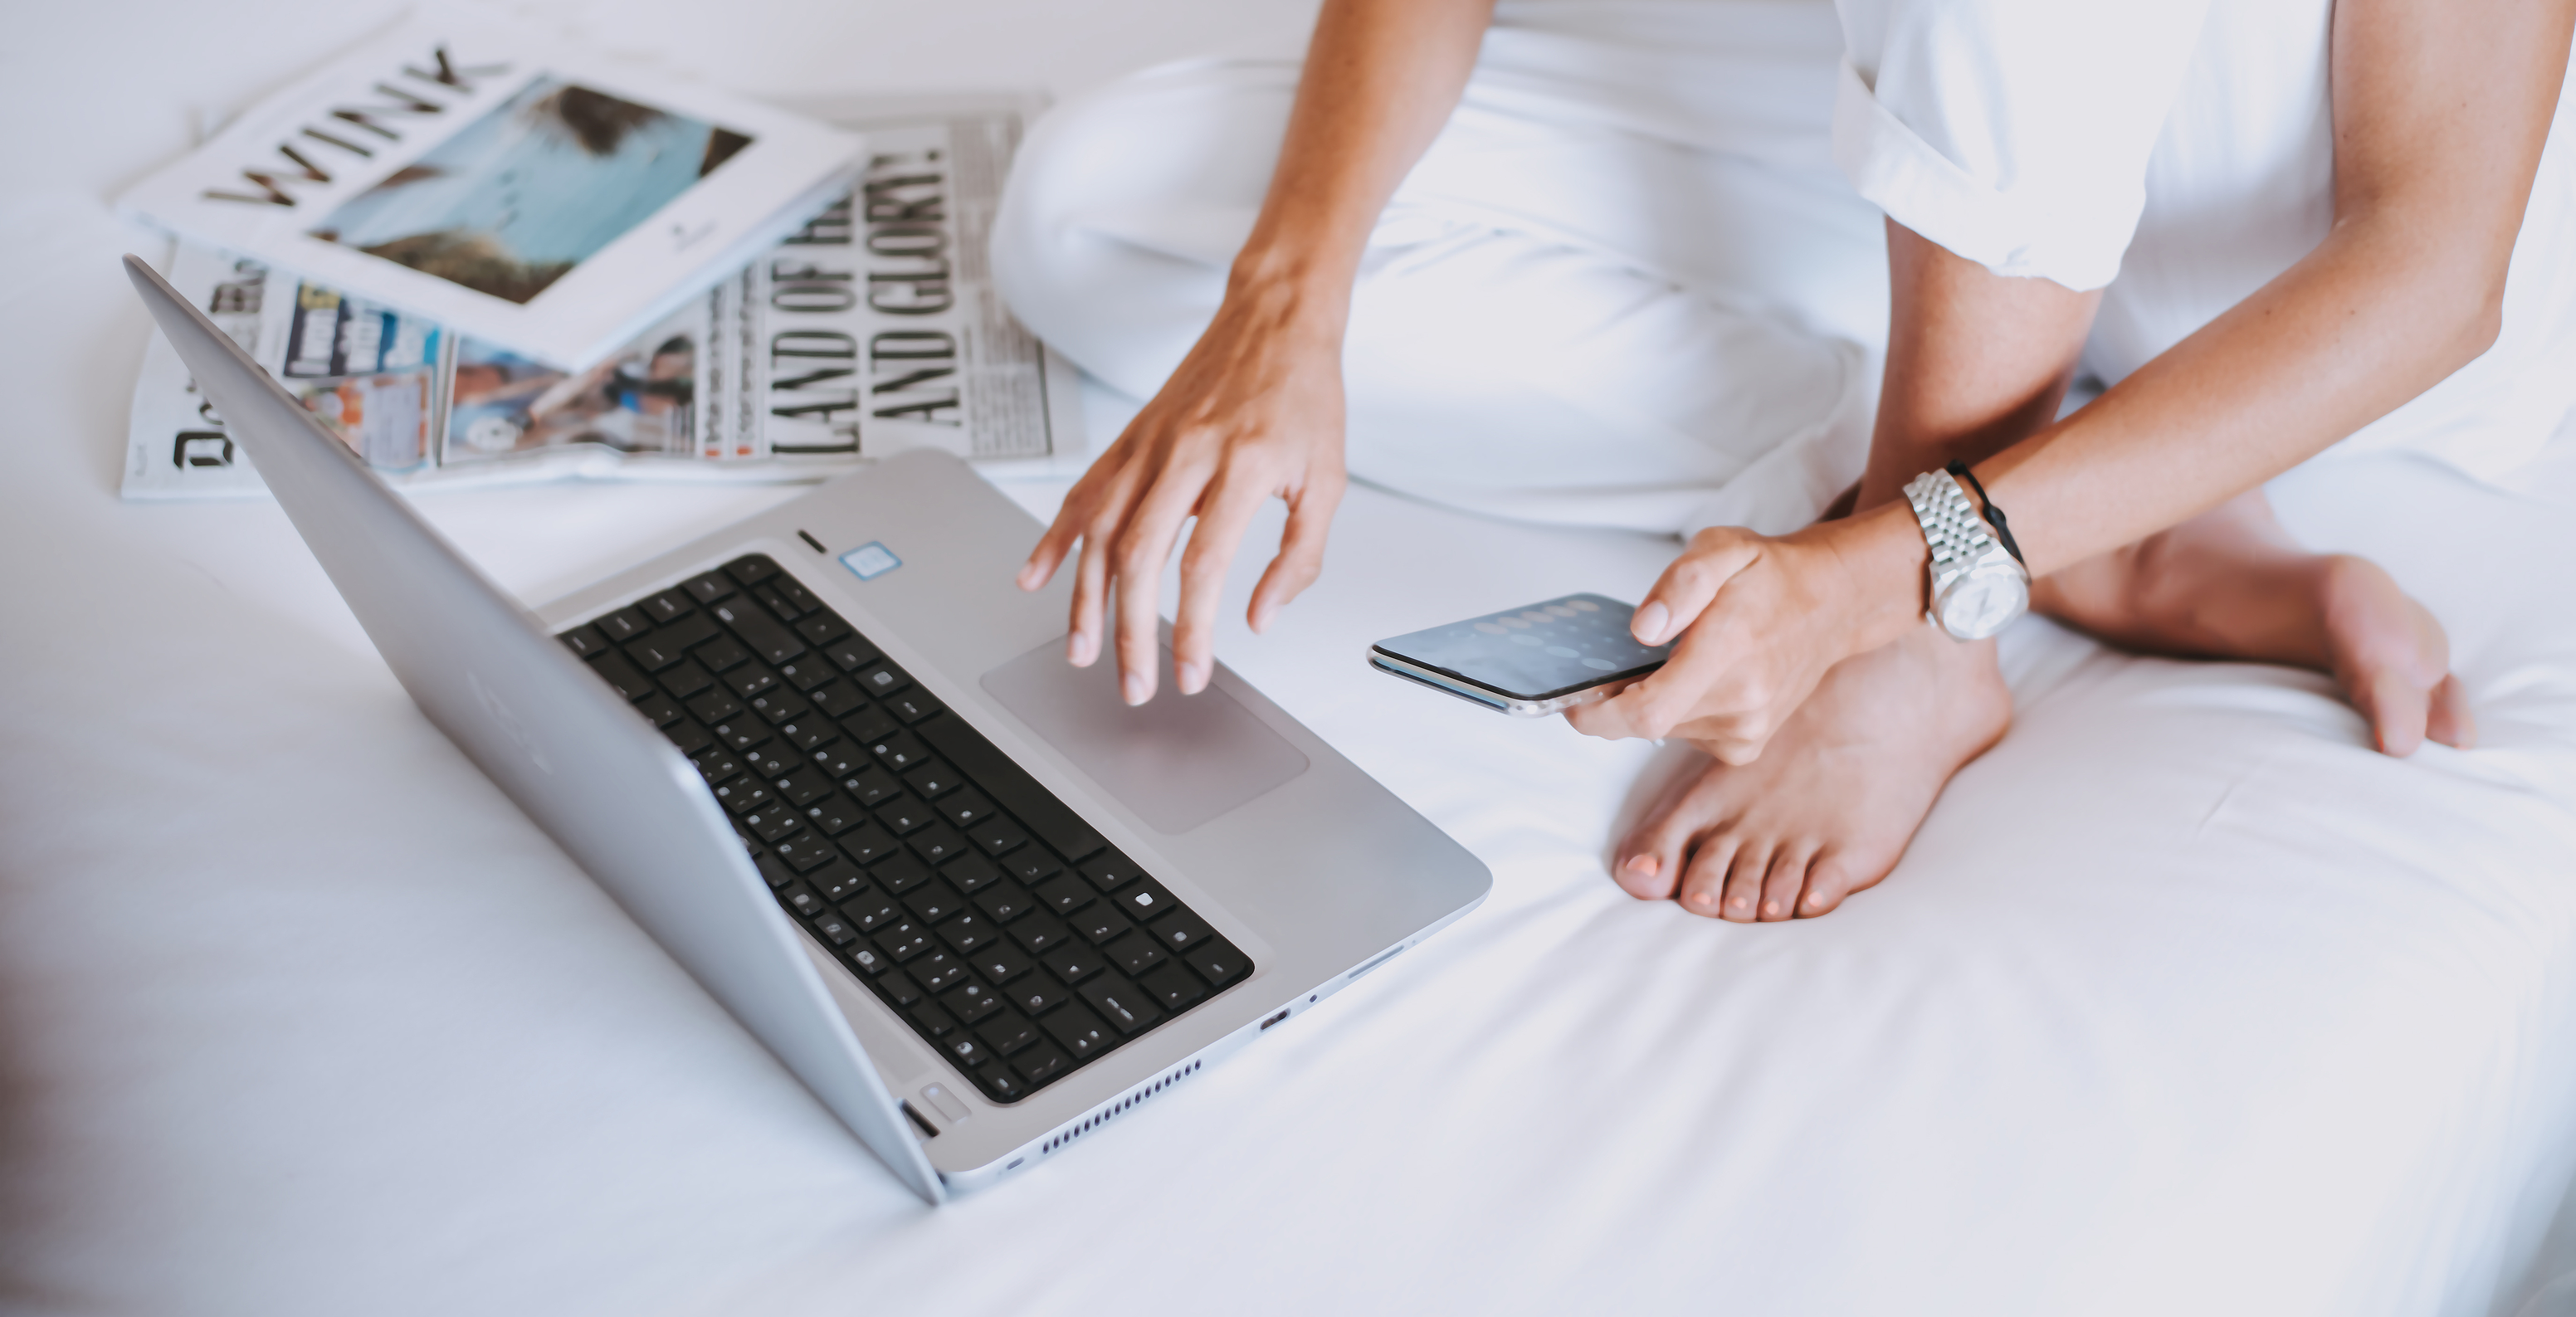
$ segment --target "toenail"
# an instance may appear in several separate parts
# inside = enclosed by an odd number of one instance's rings
[[[1748,904],[1747,899],[1740,896],[1733,901],[1734,907],[1740,910],[1746,908]]]
[[[1778,902],[1766,902],[1764,906],[1764,912],[1767,914],[1777,914],[1779,911]]]
[[[1704,907],[1713,903],[1714,898],[1705,891],[1694,896],[1695,903]]]
[[[1811,894],[1808,898],[1807,903],[1811,908],[1820,909],[1824,906],[1824,901],[1822,897],[1818,895]]]

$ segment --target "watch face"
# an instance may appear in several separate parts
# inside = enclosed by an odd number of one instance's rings
[[[1984,639],[1997,633],[2028,608],[2028,587],[2017,572],[1977,572],[1953,584],[1938,601],[1937,617],[1945,632],[1962,640]]]

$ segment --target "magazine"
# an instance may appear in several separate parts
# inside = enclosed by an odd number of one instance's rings
[[[410,20],[251,108],[192,154],[130,188],[117,202],[127,215],[195,242],[282,268],[549,365],[586,370],[802,224],[844,190],[863,147],[857,137],[823,123],[568,47],[471,5],[447,5]]]
[[[374,468],[397,486],[445,487],[572,477],[773,481],[818,480],[868,458],[924,446],[949,451],[1000,477],[1078,469],[1085,454],[1077,372],[1015,321],[992,285],[981,258],[1007,166],[1038,96],[997,94],[822,103],[813,109],[865,132],[873,149],[856,184],[782,242],[585,370],[564,371],[451,328],[205,245],[179,243],[167,276]],[[154,335],[135,388],[122,493],[137,499],[264,495],[258,475],[196,391],[176,353]]]

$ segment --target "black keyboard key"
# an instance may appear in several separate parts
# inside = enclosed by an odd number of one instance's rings
[[[700,603],[711,603],[734,592],[734,584],[720,572],[711,571],[682,583],[682,588]]]
[[[826,900],[849,910],[848,902],[869,888],[863,871],[836,858],[830,858],[824,864],[805,873],[805,881],[823,895]],[[862,931],[872,931],[876,924],[865,924]]]
[[[935,758],[927,758],[916,765],[908,766],[905,779],[917,793],[926,799],[936,800],[952,792],[962,784],[954,768]]]
[[[560,634],[557,639],[577,655],[586,659],[604,652],[610,643],[593,626],[585,624]]]
[[[1094,1012],[1076,1003],[1043,1018],[1042,1026],[1065,1050],[1077,1064],[1115,1045],[1117,1040]]]
[[[801,767],[791,747],[772,742],[744,751],[743,760],[748,771],[774,783],[788,775],[792,769]]]
[[[746,703],[751,710],[775,726],[810,715],[813,711],[810,705],[794,692],[782,689],[747,699]]]
[[[899,921],[893,925],[879,931],[876,937],[877,945],[896,963],[906,962],[931,948],[931,941],[927,930],[909,921]]]
[[[655,691],[636,703],[637,710],[659,727],[669,726],[681,720],[684,715],[680,705],[665,694]]]
[[[927,803],[908,797],[892,799],[877,810],[877,817],[890,830],[900,835],[907,835],[931,824],[936,819]]]
[[[772,800],[742,814],[739,821],[741,827],[765,842],[776,842],[801,828],[801,820],[791,811]],[[791,857],[782,853],[780,857],[799,869],[809,868],[823,857],[808,855]]]
[[[868,749],[901,728],[899,724],[879,707],[871,705],[866,707],[856,714],[840,720],[844,732],[863,749]]]
[[[943,866],[942,873],[963,892],[971,895],[1001,879],[1000,871],[970,850],[963,850]]]
[[[962,836],[944,824],[933,821],[920,829],[907,834],[907,844],[925,860],[935,865],[967,853],[968,844]]]
[[[631,702],[656,692],[658,688],[620,652],[611,650],[590,661],[592,669],[619,691],[622,696]]]
[[[808,804],[803,811],[809,823],[824,834],[837,837],[871,821],[870,816],[860,810],[844,796],[835,790],[822,799]]]
[[[882,764],[899,772],[921,763],[928,758],[928,753],[917,738],[906,732],[896,732],[868,743],[868,748]]]
[[[843,903],[841,909],[852,918],[862,932],[872,933],[898,920],[900,915],[899,909],[881,892],[869,887]]]
[[[863,945],[858,945],[844,949],[851,961],[861,972],[873,976],[882,975],[891,968],[892,961],[880,951]]]
[[[827,720],[813,717],[804,717],[778,726],[778,734],[783,740],[811,758],[820,747],[836,739],[838,735],[838,729]]]
[[[828,840],[810,832],[803,832],[797,835],[773,839],[772,852],[801,873],[810,873],[819,867],[838,859],[838,852]],[[785,821],[792,827],[798,821],[791,815]],[[770,811],[758,811],[744,819],[749,822],[760,813]]]
[[[743,712],[743,707],[728,690],[712,689],[687,701],[689,710],[699,721],[710,725],[730,719]]]
[[[1065,944],[1072,939],[1072,934],[1063,922],[1050,915],[1040,912],[1009,925],[1008,931],[1015,941],[1033,955],[1045,953]]]
[[[936,947],[909,962],[908,970],[929,992],[940,993],[957,984],[965,977],[967,970],[963,961],[945,950]]]
[[[995,816],[990,801],[970,788],[934,800],[935,809],[955,827],[969,832]],[[920,774],[912,780],[919,781]]]
[[[969,829],[969,837],[988,855],[998,857],[1009,853],[1026,843],[1027,837],[1005,818],[990,818],[979,826]],[[980,802],[984,799],[979,794],[969,793],[969,798]]]
[[[737,755],[726,749],[718,747],[691,756],[703,778],[712,786],[722,783],[740,774],[743,770]]]
[[[849,627],[836,616],[828,612],[822,612],[803,618],[792,628],[810,643],[818,646],[830,643],[849,632]]]
[[[1042,1042],[1020,1052],[1010,1058],[1010,1066],[1032,1087],[1041,1086],[1067,1071],[1072,1064],[1065,1055],[1050,1044]]]
[[[955,1032],[958,1027],[952,1017],[935,1003],[926,1002],[912,1009],[912,1017],[923,1032],[935,1039],[944,1037]]]
[[[1063,872],[1063,865],[1041,847],[1028,847],[1007,855],[1001,867],[1024,883],[1036,884]],[[1077,879],[1077,885],[1082,886],[1087,900],[1089,893],[1087,884],[1079,884]]]
[[[1219,937],[1188,953],[1183,959],[1215,988],[1222,989],[1243,975],[1249,969],[1249,961],[1240,951]]]
[[[782,574],[768,582],[768,586],[803,610],[809,612],[821,609],[823,605],[803,584],[791,575]]]
[[[886,973],[876,981],[879,989],[897,1008],[910,1008],[924,999],[923,990],[907,975],[899,971]]]
[[[873,808],[902,795],[899,781],[883,769],[871,765],[863,769],[840,776],[840,783],[861,805]],[[828,772],[831,766],[826,763],[825,767]]]
[[[685,591],[675,587],[640,601],[638,606],[657,623],[666,624],[695,611],[695,603]]]
[[[1035,888],[1035,895],[1045,908],[1059,915],[1069,915],[1092,902],[1095,897],[1088,887],[1072,875],[1062,875]]]
[[[804,615],[806,611],[769,583],[752,588],[751,595],[773,616],[783,622],[792,622]]]
[[[1069,985],[1078,985],[1105,967],[1105,959],[1091,949],[1075,944],[1069,944],[1041,957],[1041,962],[1059,979]]]
[[[866,702],[856,694],[855,689],[845,682],[834,681],[806,690],[806,695],[816,708],[831,718],[838,719],[849,717],[866,707]]]
[[[978,1034],[994,1053],[1006,1057],[1039,1041],[1038,1028],[1033,1022],[1005,1012],[986,1020],[977,1028]]]
[[[652,623],[640,610],[631,607],[617,611],[597,619],[597,626],[610,641],[620,643],[632,639],[650,629]]]
[[[1138,984],[1149,992],[1164,1010],[1175,1013],[1183,1011],[1203,998],[1205,990],[1198,977],[1175,960],[1165,964],[1142,977]]]
[[[714,679],[697,662],[685,661],[657,675],[657,679],[664,690],[674,697],[683,701],[690,701],[714,688]]]
[[[747,555],[726,565],[725,572],[742,585],[748,586],[778,574],[779,569],[775,563],[764,555]]]
[[[924,721],[917,729],[919,735],[1004,810],[1060,854],[1081,861],[1102,848],[1105,842],[1094,829],[959,717],[952,715]]]
[[[814,928],[836,946],[845,946],[858,938],[859,931],[851,920],[836,909],[828,911],[814,920]]]
[[[1133,932],[1101,946],[1101,950],[1111,962],[1131,977],[1139,976],[1159,965],[1165,964],[1168,958],[1162,949],[1146,936]]]
[[[870,867],[871,878],[891,893],[902,895],[929,881],[932,876],[931,870],[909,854],[898,853]]]
[[[1142,875],[1142,868],[1114,849],[1079,866],[1079,870],[1100,892],[1111,892]]]
[[[936,932],[949,947],[973,963],[976,953],[994,940],[998,930],[985,915],[971,908],[938,926]]]
[[[799,691],[808,691],[834,681],[839,674],[826,662],[814,656],[809,655],[778,665],[779,675],[792,687]]]
[[[906,688],[911,684],[909,677],[891,664],[881,662],[862,669],[855,674],[860,689],[871,697],[880,698]]]
[[[920,885],[904,895],[903,904],[926,924],[936,924],[956,914],[965,907],[965,898],[946,882],[933,881]]]
[[[834,786],[830,780],[811,766],[799,765],[780,779],[779,789],[783,798],[800,809],[833,794]]]
[[[1073,915],[1070,921],[1076,932],[1095,946],[1104,944],[1131,930],[1132,926],[1115,908],[1105,904],[1096,904]]]
[[[1041,1015],[1070,999],[1072,990],[1061,984],[1051,974],[1040,973],[1025,976],[1005,989],[1005,994],[1015,1006],[1033,1016]]]
[[[785,662],[805,652],[807,646],[790,631],[765,613],[746,606],[739,600],[729,600],[712,606],[710,610],[717,619],[725,623],[754,656],[773,664]]]
[[[1195,913],[1184,908],[1178,908],[1153,921],[1148,928],[1149,934],[1168,951],[1175,955],[1183,955],[1215,940],[1214,930]]]
[[[684,719],[663,729],[666,735],[683,754],[693,756],[715,744],[712,737],[702,726],[691,720]]]
[[[770,740],[771,733],[766,726],[745,714],[738,713],[728,718],[710,723],[709,729],[720,745],[735,751],[744,751]]]
[[[961,890],[968,890],[977,906],[998,925],[1005,924],[1022,916],[1034,907],[1035,901],[1025,890],[1012,883],[996,882],[979,891],[965,888],[961,883]]]
[[[852,637],[823,646],[823,653],[844,672],[851,672],[875,663],[881,655],[861,638]]]
[[[1113,976],[1094,980],[1077,989],[1082,998],[1123,1035],[1132,1037],[1159,1021],[1162,1012],[1140,989],[1122,979]]]
[[[1031,959],[1007,942],[990,943],[980,951],[967,953],[970,965],[989,982],[998,985],[1006,985],[1032,967]]]
[[[1006,1003],[996,990],[984,984],[968,979],[942,995],[941,1000],[944,1007],[963,1024],[972,1025],[1004,1007]]]
[[[796,872],[764,851],[753,856],[756,869],[772,889],[782,888],[796,880]]]
[[[1182,907],[1180,902],[1157,881],[1148,876],[1141,878],[1115,893],[1110,900],[1139,923],[1148,923]]]
[[[711,672],[722,674],[750,660],[750,652],[729,638],[719,638],[693,650],[695,658]]]
[[[883,702],[890,712],[907,724],[916,724],[944,710],[945,706],[918,688],[883,697]]]
[[[723,675],[723,684],[739,698],[747,702],[760,695],[777,687],[778,679],[773,672],[759,664],[748,662],[735,667]]]
[[[980,1088],[994,1100],[1007,1103],[1024,1095],[1027,1090],[1021,1081],[1001,1062],[995,1061],[971,1072]]]
[[[623,646],[623,652],[647,672],[656,672],[684,661],[687,657],[688,643],[693,643],[685,633],[693,629],[711,633],[712,627],[696,628],[675,627],[656,631]],[[706,638],[706,634],[699,634],[694,640],[701,641]],[[705,619],[691,619],[702,624]]]
[[[780,900],[797,913],[810,918],[823,912],[827,905],[820,895],[802,882],[794,882],[779,891]]]
[[[896,852],[901,844],[896,839],[872,822],[862,819],[860,826],[837,834],[837,841],[849,857],[864,865],[872,865]]]
[[[718,800],[732,813],[739,814],[770,802],[774,799],[774,792],[766,783],[752,777],[740,777],[713,787],[713,791]]]

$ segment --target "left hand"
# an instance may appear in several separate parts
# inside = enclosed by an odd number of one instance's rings
[[[1920,617],[1921,538],[1910,524],[1897,528],[1885,514],[1865,514],[1774,538],[1727,526],[1701,531],[1662,575],[1632,620],[1632,632],[1643,645],[1680,638],[1665,666],[1608,699],[1568,710],[1566,718],[1580,732],[1599,737],[1688,738],[1725,763],[1750,764],[1835,663],[1889,641]],[[1912,538],[1910,563],[1904,540],[1888,533],[1899,528]]]

